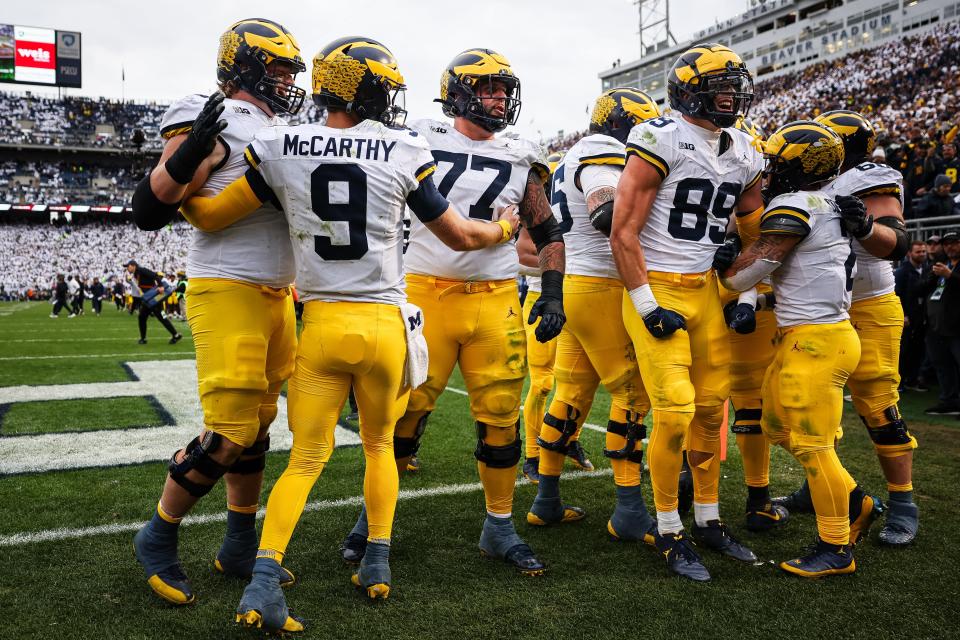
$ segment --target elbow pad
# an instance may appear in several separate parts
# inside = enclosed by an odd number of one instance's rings
[[[563,233],[555,218],[551,215],[539,224],[535,226],[528,228],[528,233],[535,244],[539,253],[548,245],[555,242],[563,243]]]
[[[609,238],[611,234],[614,203],[612,200],[600,205],[590,213],[590,221],[593,227],[602,233],[605,237]]]
[[[895,232],[897,240],[895,247],[884,259],[892,261],[898,261],[905,257],[909,251],[910,243],[904,222],[898,218],[891,216],[875,219],[875,223],[891,228]]]
[[[174,220],[178,214],[180,203],[166,204],[157,198],[150,185],[150,172],[138,184],[132,198],[132,206],[135,223],[139,229],[149,231],[159,230]]]

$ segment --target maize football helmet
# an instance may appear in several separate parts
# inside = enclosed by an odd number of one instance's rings
[[[767,165],[765,172],[766,184],[764,195],[768,200],[781,194],[807,189],[838,177],[844,158],[844,145],[839,136],[830,128],[823,124],[813,121],[795,121],[778,128],[765,142],[764,149]]]
[[[306,94],[305,90],[283,79],[272,76],[268,68],[271,63],[280,62],[290,64],[293,77],[306,70],[299,47],[292,34],[281,25],[267,19],[255,18],[242,20],[233,24],[220,38],[217,62],[217,77],[221,85],[233,83],[265,102],[278,113],[295,115],[302,106]]]
[[[733,126],[739,117],[746,116],[754,96],[753,79],[743,61],[735,52],[720,44],[710,43],[693,46],[681,55],[667,74],[667,87],[670,106],[681,113],[693,117],[706,119],[721,128]],[[717,98],[725,95],[733,101],[729,109],[717,107]]]
[[[591,116],[589,129],[591,133],[599,133],[610,136],[625,144],[631,129],[638,123],[661,116],[659,108],[653,99],[645,93],[637,89],[627,87],[610,89],[597,98]]]
[[[455,57],[443,72],[440,85],[440,98],[434,101],[441,103],[443,112],[448,118],[463,117],[488,131],[496,133],[517,122],[522,102],[520,81],[513,71],[508,60],[500,54],[489,49],[476,48],[463,51]],[[496,82],[502,84],[505,93],[502,116],[487,112],[477,91],[483,86],[486,95],[493,95]]]
[[[877,134],[871,122],[859,113],[848,110],[834,110],[823,113],[813,120],[833,130],[843,141],[845,156],[842,172],[859,164],[871,155],[876,145]]]
[[[404,108],[404,94],[406,87],[395,57],[384,45],[370,38],[353,36],[335,40],[324,47],[313,59],[312,81],[313,99],[317,106],[324,109],[333,108],[355,114],[362,120],[375,120],[389,126],[403,126],[407,112]]]

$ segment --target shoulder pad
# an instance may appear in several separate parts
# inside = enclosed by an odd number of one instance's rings
[[[869,162],[864,162],[850,169],[840,176],[833,184],[831,190],[835,193],[843,195],[854,195],[860,197],[875,195],[887,195],[901,199],[903,178],[900,172],[886,165]]]
[[[452,123],[445,122],[429,119],[420,119],[410,123],[409,128],[419,134],[423,135],[427,135],[431,133],[438,134],[445,134],[454,128]]]
[[[208,97],[200,94],[191,94],[172,103],[162,117],[160,125],[160,134],[162,138],[167,139],[189,132],[192,124],[202,109]]]
[[[626,147],[616,139],[602,134],[593,134],[582,139],[577,143],[578,147],[576,160],[583,164],[618,164],[622,166],[625,160]],[[619,158],[620,162],[608,162],[603,159]]]
[[[660,117],[639,124],[632,128],[626,144],[626,156],[636,155],[651,165],[660,175],[664,180],[670,172],[670,158],[675,157],[673,147],[673,134],[676,130],[677,124],[674,120],[664,117]]]
[[[803,193],[782,194],[775,198],[768,204],[761,218],[760,225],[760,234],[786,234],[804,237],[810,232],[810,226],[811,216]]]

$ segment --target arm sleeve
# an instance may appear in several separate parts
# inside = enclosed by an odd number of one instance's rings
[[[419,184],[416,189],[408,194],[406,200],[407,204],[420,221],[426,223],[439,218],[450,206],[448,201],[439,193],[432,176],[435,164],[429,170],[425,170],[425,176],[418,180]]]
[[[245,175],[236,180],[216,196],[211,198],[195,197],[188,199],[182,206],[182,213],[191,225],[201,230],[209,232],[222,230],[253,212],[274,195],[257,169],[250,168]]]

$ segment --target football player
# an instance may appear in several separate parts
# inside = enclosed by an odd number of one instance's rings
[[[610,251],[609,238],[616,186],[625,162],[625,143],[632,126],[661,115],[655,103],[644,93],[632,88],[614,88],[602,94],[594,103],[589,134],[571,147],[552,174],[554,213],[570,225],[564,237],[568,259],[564,285],[567,322],[558,338],[556,366],[557,390],[540,429],[540,479],[537,496],[527,515],[528,524],[543,525],[583,519],[583,509],[563,505],[559,490],[559,478],[569,441],[578,434],[591,408],[598,386],[602,382],[612,397],[604,454],[612,460],[617,499],[614,512],[606,527],[613,538],[653,543],[655,526],[640,491],[642,464],[642,440],[646,437],[643,420],[650,407],[640,376],[634,346],[621,320],[623,288]]]
[[[745,294],[728,290],[721,285],[721,298],[728,327],[731,350],[730,379],[730,396],[734,411],[734,421],[730,426],[741,454],[747,493],[745,527],[752,531],[765,531],[785,523],[789,518],[789,511],[782,505],[772,503],[769,492],[769,473],[770,445],[761,428],[761,390],[764,373],[774,357],[773,341],[776,330],[776,320],[769,311],[758,313],[761,309],[770,310],[776,302],[769,283],[763,282]],[[734,257],[741,247],[748,247],[759,238],[759,226],[762,209],[751,212],[738,212],[736,219],[737,237],[731,236],[714,258],[720,268],[728,267],[730,263],[724,263],[724,253],[732,251],[726,259]],[[758,126],[746,118],[740,118],[734,127],[750,136],[756,149],[762,150],[763,136]]]
[[[817,515],[818,539],[807,555],[779,564],[784,571],[808,578],[850,573],[856,570],[850,543],[853,535],[850,518],[858,519],[865,494],[841,464],[833,445],[843,411],[843,386],[860,359],[860,343],[848,317],[856,260],[838,205],[824,187],[839,174],[844,155],[843,141],[828,127],[812,121],[797,121],[778,128],[766,142],[766,194],[769,199],[760,224],[761,235],[723,274],[725,287],[745,292],[770,275],[776,299],[777,352],[763,382],[762,428],[772,443],[782,446],[804,466]]]
[[[677,491],[685,437],[694,486],[694,538],[699,544],[744,562],[756,562],[754,553],[734,539],[719,515],[720,430],[729,389],[730,347],[713,263],[718,247],[724,243],[729,217],[736,211],[752,212],[761,207],[759,155],[748,136],[732,128],[738,117],[745,115],[753,97],[753,80],[739,56],[723,45],[703,44],[684,51],[668,73],[669,104],[680,115],[649,120],[633,128],[626,143],[627,162],[617,187],[610,243],[624,289],[623,320],[633,342],[643,380],[653,408],[653,432],[649,441],[648,456],[658,521],[657,546],[672,571],[691,580],[709,581],[709,572],[685,537],[678,509]]]
[[[136,554],[147,575],[149,585],[159,596],[175,604],[188,604],[196,599],[176,553],[178,525],[194,504],[225,476],[228,512],[226,536],[213,564],[218,571],[249,578],[258,548],[255,521],[269,440],[268,430],[277,413],[277,400],[282,386],[293,370],[296,344],[296,324],[288,291],[295,274],[288,228],[282,213],[268,203],[254,214],[229,226],[195,225],[188,260],[191,279],[188,317],[196,346],[199,393],[204,415],[204,431],[171,459],[166,483],[152,520],[135,536]],[[245,173],[244,148],[258,130],[283,122],[280,116],[296,114],[306,93],[294,85],[295,75],[305,69],[296,40],[283,26],[263,18],[237,21],[220,38],[216,75],[223,94],[187,96],[173,103],[162,119],[161,134],[166,141],[158,166],[138,185],[132,203],[137,226],[151,230],[162,228],[176,216],[180,201],[192,194],[213,196]],[[282,581],[291,585],[294,577],[287,572]]]
[[[327,44],[313,60],[313,97],[318,106],[328,111],[327,123],[261,130],[246,148],[247,172],[213,199],[193,198],[183,206],[190,219],[220,224],[245,216],[270,200],[280,203],[289,223],[296,253],[298,291],[305,302],[302,334],[289,387],[289,420],[294,439],[288,466],[271,491],[253,575],[237,609],[237,622],[274,631],[300,631],[303,625],[289,614],[280,585],[283,556],[309,493],[333,451],[336,422],[352,385],[356,395],[365,460],[364,493],[369,522],[367,551],[353,582],[373,598],[386,598],[390,592],[389,544],[399,482],[393,449],[393,431],[406,406],[412,380],[418,376],[405,335],[422,325],[419,309],[408,307],[404,293],[402,244],[404,207],[408,205],[421,224],[454,251],[480,249],[511,240],[519,222],[513,207],[482,222],[459,216],[437,189],[432,177],[436,167],[424,137],[402,127],[404,81],[393,56],[384,45],[364,37],[347,37]]]
[[[898,409],[899,365],[900,342],[903,328],[903,311],[894,289],[893,271],[890,262],[899,262],[906,254],[910,246],[903,218],[903,187],[901,173],[887,166],[868,161],[876,144],[876,134],[871,123],[859,113],[844,109],[823,113],[814,120],[830,128],[844,141],[845,158],[840,177],[825,190],[835,196],[858,196],[866,209],[852,208],[844,211],[844,223],[848,233],[854,237],[854,251],[857,257],[857,275],[854,280],[850,316],[861,342],[861,360],[848,382],[854,404],[874,444],[881,468],[887,480],[889,498],[886,522],[879,535],[881,542],[897,546],[909,544],[915,537],[918,529],[918,509],[913,500],[912,468],[913,450],[917,445]],[[801,510],[810,510],[809,488],[804,486],[787,499]],[[864,511],[882,510],[882,503],[867,495]]]
[[[476,460],[488,510],[478,546],[484,556],[504,559],[526,575],[542,574],[546,567],[516,533],[512,520],[512,505],[517,465],[520,459],[519,412],[522,388],[527,369],[524,327],[520,313],[517,283],[518,259],[514,244],[469,254],[457,254],[434,239],[422,223],[414,219],[405,261],[407,290],[411,302],[422,308],[430,357],[428,382],[412,393],[407,411],[396,426],[395,450],[400,470],[417,450],[429,416],[452,371],[458,363],[466,385],[477,432]],[[544,343],[558,336],[564,322],[562,298],[564,250],[561,230],[552,213],[543,188],[548,170],[538,144],[515,136],[494,136],[516,122],[521,107],[520,82],[506,58],[497,52],[478,48],[459,53],[442,73],[439,102],[453,123],[421,119],[410,126],[428,141],[437,165],[438,190],[464,215],[489,222],[497,206],[519,202],[520,218],[538,249],[542,291],[526,322],[539,322],[535,338]],[[350,562],[363,556],[363,542],[367,537],[364,513],[343,544],[343,558]]]
[[[526,325],[526,344],[530,383],[523,406],[525,460],[522,469],[523,475],[535,485],[540,481],[538,472],[540,449],[537,442],[546,408],[546,400],[554,385],[554,364],[556,356],[557,341],[542,343],[535,339],[535,332],[539,322]],[[520,273],[526,276],[528,289],[523,308],[523,317],[529,316],[533,306],[540,297],[541,288],[539,262],[536,246],[526,230],[522,229],[517,240],[517,250],[520,262]],[[567,456],[576,467],[589,471],[594,469],[579,440],[579,430],[568,442]],[[564,154],[556,151],[546,158],[552,178],[544,186],[546,192],[551,198],[551,205],[556,204],[552,199],[551,188],[554,173]],[[570,221],[568,216],[560,220],[562,233],[568,232]]]

